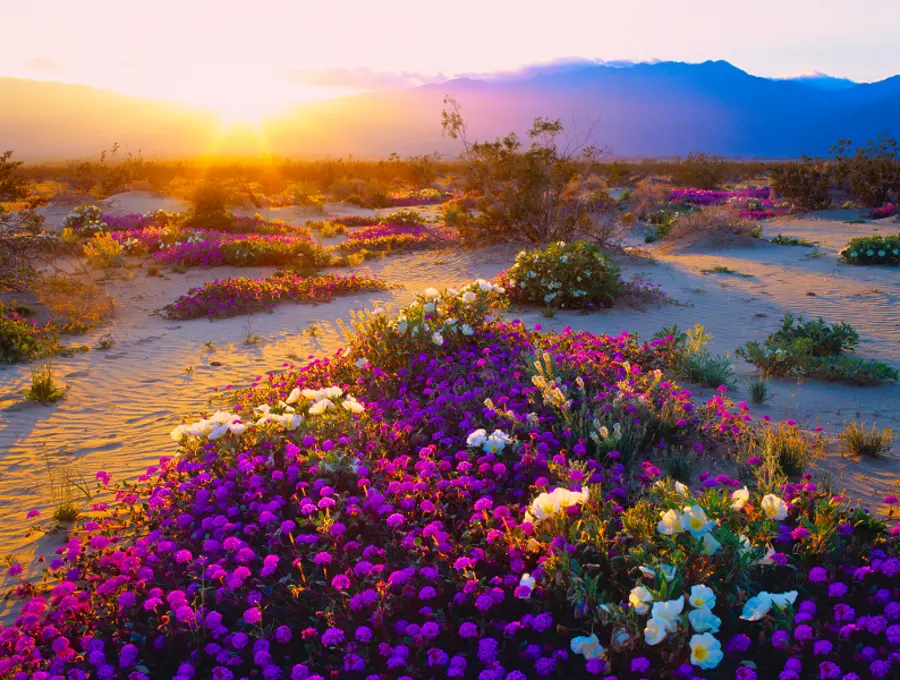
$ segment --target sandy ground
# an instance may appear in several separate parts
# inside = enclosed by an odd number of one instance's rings
[[[109,289],[120,305],[112,324],[74,342],[92,345],[103,332],[113,334],[115,347],[55,361],[56,376],[70,386],[67,398],[48,408],[20,400],[30,375],[27,365],[0,368],[0,554],[15,553],[26,565],[40,552],[50,552],[62,536],[46,537],[29,529],[33,521],[24,516],[33,507],[52,514],[47,462],[71,461],[91,478],[96,470],[105,470],[118,480],[132,478],[175,448],[167,433],[186,416],[202,412],[217,389],[242,387],[264,372],[281,369],[283,363],[333,351],[343,344],[337,320],[348,320],[349,311],[379,302],[398,309],[424,288],[461,285],[480,277],[489,278],[512,263],[517,248],[505,247],[477,251],[451,250],[395,256],[355,268],[356,272],[373,273],[401,286],[390,291],[353,296],[317,306],[282,304],[272,312],[217,321],[169,322],[152,313],[193,286],[232,275],[267,276],[273,269],[210,269],[150,278],[140,269],[132,279],[114,282]],[[836,252],[854,235],[898,230],[896,223],[850,225],[843,222],[854,213],[835,211],[808,218],[782,218],[764,223],[765,237],[781,233],[820,242],[817,250],[761,244],[747,248],[668,253],[653,245],[653,259],[620,256],[625,277],[641,275],[655,282],[680,303],[640,311],[624,306],[590,316],[565,311],[548,320],[535,310],[511,310],[510,315],[548,329],[576,328],[598,333],[637,332],[647,337],[671,322],[685,329],[699,322],[714,336],[712,350],[725,353],[773,331],[786,311],[852,323],[864,338],[856,353],[900,366],[900,271],[890,268],[841,266]],[[774,380],[775,398],[751,412],[777,419],[792,418],[811,428],[821,426],[831,441],[831,453],[819,466],[838,486],[873,505],[894,488],[899,462],[841,459],[832,438],[845,422],[857,418],[900,429],[900,387],[857,388],[811,381]],[[141,191],[109,198],[107,207],[123,212],[160,208],[177,209],[168,198],[152,202]],[[754,367],[739,362],[736,399],[746,398],[746,379],[756,376]],[[726,265],[752,276],[704,275],[700,269]],[[301,221],[289,208],[269,211],[270,216]],[[261,342],[246,344],[247,335],[262,336]]]

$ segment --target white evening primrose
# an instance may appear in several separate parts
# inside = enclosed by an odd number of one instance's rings
[[[667,635],[669,631],[668,624],[663,620],[649,618],[644,629],[644,637],[647,644],[653,646],[659,644]]]
[[[650,610],[650,605],[653,601],[653,594],[643,586],[637,586],[630,591],[629,598],[629,602],[634,609],[639,614],[645,614]]]
[[[664,564],[659,566],[662,572],[664,577],[667,582],[672,582],[677,574],[675,566]]]
[[[786,609],[789,605],[793,605],[796,600],[798,594],[797,591],[790,591],[780,594],[769,593],[769,595],[772,605],[781,610]]]
[[[476,294],[471,291],[466,291],[462,296],[462,301],[466,304],[472,304],[476,299]]]
[[[536,584],[536,580],[528,573],[524,573],[520,579],[519,586],[528,588],[529,591],[533,591]]]
[[[715,526],[715,522],[708,518],[703,508],[697,505],[683,507],[682,526],[692,534],[696,539],[707,533]]]
[[[467,440],[467,445],[471,447],[480,447],[487,441],[487,434],[485,429],[477,429],[468,435]]]
[[[749,501],[750,494],[748,489],[745,485],[743,488],[735,491],[731,494],[732,503],[731,507],[735,510],[742,510]]]
[[[675,484],[675,490],[679,493],[683,495],[689,495],[689,488],[684,484],[680,482],[676,481]]]
[[[747,600],[742,610],[741,619],[749,621],[756,621],[760,620],[766,616],[772,605],[771,598],[767,592],[763,591],[757,595]]]
[[[691,587],[689,598],[689,602],[693,608],[706,608],[711,609],[715,606],[716,598],[714,591],[707,586],[700,584]]]
[[[641,565],[639,569],[643,575],[649,578],[655,578],[656,572],[652,569],[648,567]]]
[[[701,553],[707,555],[714,555],[721,546],[721,543],[714,538],[710,532],[702,535],[701,540],[700,538],[702,544]]]
[[[662,602],[656,602],[652,604],[651,615],[652,618],[662,620],[668,623],[672,632],[678,628],[678,619],[684,610],[684,598],[682,597],[676,599]]]
[[[369,365],[369,360],[364,357],[362,357],[355,362],[356,367],[359,368],[364,368]]]
[[[286,404],[294,404],[300,399],[301,395],[301,391],[299,387],[294,387],[285,401]]]
[[[605,651],[595,633],[588,636],[582,636],[576,637],[571,640],[570,647],[573,653],[582,655],[586,659],[598,659],[604,657]]]
[[[436,332],[432,335],[432,342],[436,345],[438,346],[442,346],[444,342],[443,336],[440,333]]]
[[[440,294],[436,288],[430,287],[425,289],[424,296],[428,298],[437,298]]]
[[[366,408],[353,397],[348,395],[347,399],[345,399],[342,403],[343,408],[348,411],[354,413],[359,413],[364,411]]]
[[[682,519],[679,512],[671,508],[670,510],[660,513],[661,519],[657,527],[660,534],[667,535],[673,535],[678,534],[684,531],[682,524]]]
[[[706,608],[692,609],[688,615],[689,621],[694,631],[698,633],[702,633],[707,632],[718,633],[721,623],[721,619]]]
[[[787,516],[788,508],[784,501],[778,496],[772,494],[768,494],[762,498],[761,507],[763,511],[769,519],[779,520],[784,520]]]
[[[712,669],[718,666],[724,657],[719,640],[709,633],[706,633],[698,635],[694,635],[691,639],[689,644],[691,649],[691,663],[704,669]]]
[[[465,336],[469,336],[473,335],[473,330],[471,326],[467,324],[462,324],[461,329],[462,334]]]
[[[510,443],[511,439],[506,434],[499,430],[495,430],[492,434],[488,436],[482,447],[485,452],[498,454],[502,452],[506,445]]]

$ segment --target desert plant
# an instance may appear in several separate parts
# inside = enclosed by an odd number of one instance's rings
[[[81,508],[91,500],[90,484],[87,475],[82,467],[75,460],[58,459],[50,455],[45,450],[40,453],[47,470],[48,491],[54,508],[53,519],[62,523],[71,523],[78,519],[81,513]]]
[[[814,356],[830,356],[840,354],[845,351],[853,350],[859,342],[859,334],[850,324],[842,322],[830,325],[822,318],[807,321],[803,316],[794,317],[791,313],[786,313],[782,319],[781,326],[770,338],[774,344],[789,344],[799,340],[809,342],[809,348]]]
[[[6,150],[0,156],[0,200],[5,201],[15,201],[27,195],[27,180],[21,173],[22,161],[12,161],[13,150]]]
[[[849,183],[849,188],[858,201],[869,207],[878,208],[888,203],[893,198],[900,198],[900,153],[897,141],[882,135],[875,141],[869,140],[868,145],[851,150],[852,140],[842,140],[831,150],[836,159],[835,166],[837,177]]]
[[[724,206],[713,206],[700,210],[693,210],[689,212],[676,215],[671,225],[661,237],[665,240],[671,242],[678,241],[687,237],[709,235],[725,235],[758,237],[760,232],[759,227],[752,222],[736,214]]]
[[[886,265],[900,265],[900,233],[888,236],[874,235],[852,239],[839,253],[842,261],[848,264],[861,265],[879,264]]]
[[[759,377],[747,383],[752,403],[759,405],[764,404],[771,396],[769,380],[763,377]]]
[[[778,234],[777,236],[767,240],[773,244],[787,246],[793,246],[812,247],[815,245],[806,239],[797,238]]]
[[[863,424],[854,420],[837,435],[843,454],[865,457],[884,458],[889,454],[894,440],[894,432],[889,428],[885,427],[879,431],[874,423],[870,429],[866,429]]]
[[[751,456],[757,456],[766,464],[774,465],[781,473],[788,477],[802,474],[811,462],[822,455],[824,444],[819,436],[812,440],[792,421],[787,421],[778,424],[766,423],[751,437],[747,452]]]
[[[477,205],[478,211],[460,232],[463,238],[525,239],[532,242],[543,242],[563,239],[592,232],[592,222],[589,213],[597,198],[587,187],[587,181],[601,156],[602,151],[589,143],[593,130],[578,139],[568,137],[560,120],[537,118],[527,133],[530,144],[526,147],[515,132],[491,142],[471,142],[467,136],[468,126],[456,101],[447,96],[442,117],[443,131],[452,139],[462,143],[463,149],[460,159],[466,168],[468,184],[479,190],[482,196]]]
[[[830,191],[832,179],[832,169],[826,162],[808,157],[804,157],[801,161],[784,163],[775,167],[771,171],[774,191],[777,195],[790,199],[805,210],[814,210],[826,208],[831,204]]]
[[[96,233],[84,246],[83,251],[92,267],[98,268],[107,269],[119,266],[123,263],[123,249],[121,244],[107,233]]]
[[[231,199],[231,194],[224,186],[214,181],[206,181],[197,186],[191,198],[191,206],[182,217],[182,224],[187,228],[208,229],[220,231],[228,231],[234,223],[234,216],[226,209]]]
[[[724,265],[717,265],[710,268],[701,269],[702,274],[723,274],[741,277],[744,278],[752,278],[752,275],[746,274]]]
[[[24,398],[29,401],[33,401],[46,405],[53,403],[65,397],[65,391],[61,390],[56,383],[54,377],[51,363],[41,363],[31,368],[31,376],[30,387],[24,391]]]
[[[673,166],[671,172],[672,178],[675,183],[683,186],[709,190],[716,189],[722,185],[727,178],[728,167],[726,162],[718,156],[701,152],[693,152],[683,159],[679,159]]]
[[[672,361],[673,366],[678,375],[685,380],[708,387],[730,386],[734,384],[733,367],[735,362],[729,355],[712,355],[707,348],[713,338],[702,325],[696,324],[691,330],[684,332],[674,325],[661,329],[654,337],[659,339],[671,337],[675,350]]]

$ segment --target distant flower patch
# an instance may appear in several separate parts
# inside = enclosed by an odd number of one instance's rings
[[[368,225],[347,233],[347,238],[344,243],[334,246],[330,250],[346,255],[361,253],[384,254],[429,249],[445,246],[457,239],[457,233],[448,227],[417,224],[388,223]]]
[[[295,302],[304,303],[327,302],[336,296],[365,291],[382,290],[388,287],[385,282],[374,277],[357,275],[341,276],[334,274],[307,277],[288,273],[281,273],[265,278],[236,277],[212,282],[193,289],[161,310],[164,316],[171,319],[224,318],[269,309],[279,302]]]
[[[900,204],[887,204],[870,210],[870,217],[874,219],[882,219],[893,215],[900,214]]]

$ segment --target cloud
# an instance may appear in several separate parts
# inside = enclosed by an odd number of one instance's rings
[[[378,91],[404,89],[431,83],[441,83],[449,79],[442,74],[425,74],[413,72],[394,72],[378,71],[364,67],[351,69],[336,68],[320,69],[310,69],[298,71],[293,74],[293,79],[303,84],[321,87],[347,88],[366,91]]]
[[[60,74],[64,69],[63,65],[58,61],[47,58],[33,58],[26,61],[24,65],[26,70],[35,74],[42,75],[53,75]]]

